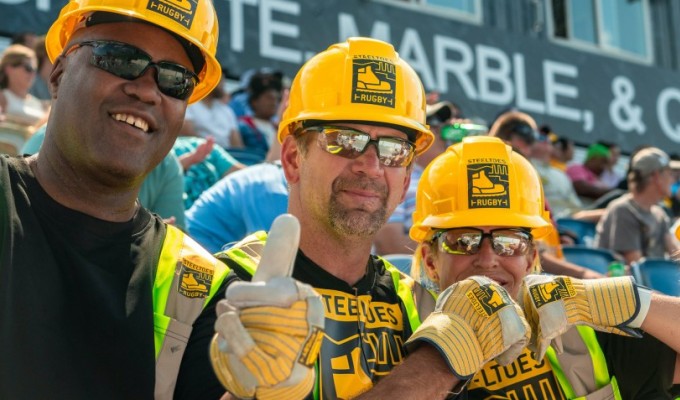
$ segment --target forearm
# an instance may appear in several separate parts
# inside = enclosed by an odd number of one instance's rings
[[[448,367],[441,354],[432,346],[424,344],[405,359],[404,363],[398,366],[387,376],[379,381],[377,385],[369,391],[360,396],[356,400],[379,399],[445,399],[451,392],[452,388],[456,387],[460,382]]]
[[[676,297],[663,295],[656,292],[652,294],[652,299],[647,316],[643,322],[641,328],[648,333],[661,341],[676,351],[676,353],[680,353],[680,326],[677,322],[680,317],[680,298]]]

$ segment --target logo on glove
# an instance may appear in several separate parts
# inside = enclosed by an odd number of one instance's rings
[[[572,297],[577,295],[570,278],[560,277],[553,281],[532,286],[529,288],[533,301],[538,309],[539,308],[544,305],[555,301]]]
[[[489,317],[502,308],[508,305],[511,301],[506,292],[500,292],[497,288],[490,285],[484,285],[475,288],[465,294],[478,314],[484,317]]]

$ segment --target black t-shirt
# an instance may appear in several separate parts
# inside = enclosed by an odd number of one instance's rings
[[[325,310],[325,334],[319,357],[320,386],[319,390],[321,399],[349,398],[369,389],[383,376],[388,374],[394,367],[402,362],[405,356],[404,343],[412,333],[405,308],[395,290],[392,277],[379,258],[372,256],[367,260],[366,274],[353,286],[327,272],[299,251],[295,263],[293,277],[298,280],[310,284],[321,295]],[[238,274],[241,279],[250,280],[248,274],[243,272],[234,261],[222,257]],[[237,276],[231,276],[230,282]]]
[[[165,226],[158,217],[141,208],[130,221],[121,223],[103,221],[62,206],[49,197],[40,186],[23,159],[1,156],[0,164],[0,344],[0,399],[153,399],[155,368],[152,289],[156,265],[165,233]],[[194,356],[195,348],[187,349],[187,357],[207,364],[210,375],[200,377],[196,387],[216,393],[224,393],[210,369],[206,344],[200,357]],[[213,333],[214,309],[205,311],[191,338],[208,334],[201,327],[209,325],[209,336]],[[206,370],[206,365],[196,365],[196,371]]]
[[[606,360],[609,374],[616,377],[622,399],[628,400],[641,399],[673,399],[670,393],[674,392],[672,384],[676,355],[675,351],[653,337],[646,335],[641,339],[597,332],[597,337]],[[547,357],[539,362],[535,360],[529,350],[525,350],[512,364],[502,366],[493,361],[489,362],[469,383],[465,392],[456,399],[526,399],[561,400],[565,398],[561,388],[553,373]]]

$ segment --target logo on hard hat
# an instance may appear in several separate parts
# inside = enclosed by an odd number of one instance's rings
[[[467,164],[468,191],[468,208],[510,208],[508,170],[508,166],[501,160],[483,160],[488,162]]]
[[[194,14],[197,7],[197,0],[150,0],[147,5],[147,9],[167,17],[184,26],[188,29],[190,29],[194,18]]]
[[[352,103],[359,103],[370,104],[394,108],[395,104],[396,68],[394,64],[380,58],[364,56],[358,56],[353,59],[353,74]]]

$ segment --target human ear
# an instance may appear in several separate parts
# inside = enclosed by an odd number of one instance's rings
[[[58,94],[58,90],[64,73],[65,65],[65,58],[62,56],[60,56],[55,60],[52,71],[49,77],[48,84],[49,90],[51,94],[52,99],[56,99]]]
[[[435,251],[430,243],[424,243],[420,246],[421,256],[422,260],[425,267],[425,271],[428,276],[433,282],[438,283],[439,281],[439,277],[435,261],[436,261],[436,256]]]
[[[300,163],[302,155],[295,138],[292,134],[285,137],[281,147],[281,161],[285,176],[288,183],[293,184],[299,182],[300,172]]]

